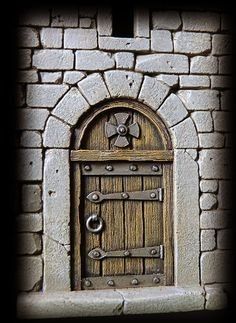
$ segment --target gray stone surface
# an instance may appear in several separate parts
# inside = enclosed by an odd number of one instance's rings
[[[232,209],[233,205],[233,182],[231,181],[220,180],[219,183],[219,190],[218,194],[219,206],[220,209]]]
[[[79,21],[79,27],[82,28],[90,28],[92,24],[92,19],[90,18],[80,18]]]
[[[70,8],[60,8],[56,9],[53,9],[52,12],[52,17],[51,26],[54,27],[77,27],[78,25],[78,10],[76,9],[77,10]]]
[[[233,95],[232,90],[225,90],[221,92],[221,110],[230,110],[232,109],[233,101]]]
[[[215,34],[212,38],[212,54],[215,55],[219,55],[232,54],[232,37],[231,35],[219,34]]]
[[[76,51],[76,69],[83,70],[101,70],[101,71],[113,68],[115,66],[115,62],[110,53],[107,53],[102,51],[94,50],[95,51],[87,50],[89,51],[83,50],[78,50],[80,51]]]
[[[39,39],[37,30],[34,28],[23,27],[19,27],[17,30],[17,38],[18,46],[23,47],[38,47],[39,45]]]
[[[40,73],[41,79],[41,81],[44,83],[60,83],[62,80],[62,73],[60,72],[42,72]]]
[[[110,94],[113,97],[122,97],[137,98],[140,88],[143,77],[142,74],[133,72],[123,71],[108,71],[104,73],[104,75],[105,81]]]
[[[18,49],[17,52],[17,67],[20,68],[29,68],[31,65],[31,49]]]
[[[18,71],[17,77],[17,81],[20,83],[34,83],[38,82],[38,75],[37,71],[33,70],[29,70],[25,71]]]
[[[114,56],[116,64],[116,68],[121,69],[132,69],[134,66],[134,54],[131,52],[117,52],[119,53],[115,53]]]
[[[27,98],[26,100],[28,105],[32,107],[46,107],[51,108],[55,106],[55,105],[62,96],[67,91],[68,87],[67,85],[62,85],[49,84],[45,85],[28,85],[27,88]]]
[[[170,31],[166,30],[152,30],[151,33],[151,50],[158,52],[172,52],[173,50],[173,46],[172,39]]]
[[[203,193],[200,198],[200,208],[203,210],[210,210],[216,208],[217,204],[217,199],[215,194],[209,193]]]
[[[215,180],[201,180],[200,183],[200,187],[201,191],[207,193],[207,192],[209,193],[213,193],[217,192],[218,188],[218,182]]]
[[[21,214],[16,217],[16,231],[19,232],[38,232],[42,231],[43,222],[42,219],[42,213],[29,213],[25,214]]]
[[[150,25],[149,18],[150,20],[149,10],[148,8],[140,7],[136,7],[134,10],[134,37],[147,37],[148,39],[150,32]]]
[[[85,77],[86,75],[85,73],[77,71],[66,71],[65,73],[64,71],[64,75],[63,82],[65,83],[74,85],[75,84]]]
[[[54,49],[42,49],[38,50],[35,50],[33,55],[33,59],[32,66],[40,70],[69,70],[73,68],[74,56],[72,50]]]
[[[191,58],[190,63],[190,72],[194,74],[216,74],[218,71],[218,62],[217,57],[213,56],[195,56]]]
[[[208,230],[201,230],[201,238],[200,236],[201,242],[201,251],[209,251],[214,249],[216,245],[216,234],[215,230],[211,230],[212,229]]]
[[[199,146],[203,148],[219,148],[224,147],[224,143],[225,139],[223,134],[219,133],[209,133],[205,134],[199,134]]]
[[[33,108],[35,109],[22,109],[18,111],[17,112],[17,129],[24,130],[43,130],[47,119],[49,115],[49,111],[46,109],[37,109]]]
[[[17,258],[17,260],[16,283],[19,291],[29,291],[36,287],[41,282],[42,276],[42,258],[39,256],[33,256],[29,257],[23,256],[25,257],[21,257]]]
[[[16,178],[19,180],[29,181],[33,181],[42,180],[42,149],[33,149],[29,148],[31,149],[18,149],[16,152],[17,163],[16,166]]]
[[[218,91],[214,90],[181,90],[176,94],[178,94],[185,104],[186,108],[190,110],[215,110],[219,109],[219,95]]]
[[[77,123],[78,119],[83,113],[84,111],[88,110],[89,106],[88,102],[85,99],[76,87],[72,87],[66,94],[62,99],[56,106],[53,111],[53,114],[71,125],[75,125]],[[59,133],[56,134],[59,136]]]
[[[138,71],[144,72],[155,73],[155,72],[162,73],[188,73],[189,69],[188,57],[184,55],[176,54],[151,54],[147,55],[141,55],[137,56],[135,69]]]
[[[218,13],[210,12],[198,12],[191,11],[187,12],[183,12],[182,15],[183,25],[183,29],[189,31],[201,31],[216,32],[219,30],[220,26],[220,16]]]
[[[191,113],[191,117],[193,120],[196,126],[198,132],[211,132],[213,129],[213,122],[212,117],[210,112],[206,111],[196,111]]]
[[[52,116],[48,119],[43,136],[43,146],[45,147],[56,148],[60,147],[61,148],[65,148],[69,147],[70,143],[71,132],[69,126],[63,122]]]
[[[19,15],[19,24],[22,25],[29,25],[44,26],[48,26],[50,22],[50,13],[49,9],[47,9],[38,7],[36,8],[27,8],[27,11],[23,12]]]
[[[100,8],[98,9],[97,18],[97,26],[98,34],[101,36],[111,36],[112,34],[112,13],[110,8],[106,7],[107,8]]]
[[[24,185],[22,186],[21,199],[21,203],[23,212],[39,212],[42,206],[41,193],[41,188],[39,185],[35,184],[36,185]]]
[[[187,117],[189,118],[187,118],[171,128],[173,135],[173,142],[174,148],[197,148],[198,146],[198,139],[196,130],[193,122],[191,118]]]
[[[229,149],[223,149],[219,150],[215,149],[209,149],[207,150],[203,150],[199,152],[199,164],[200,176],[205,179],[211,179],[230,178],[231,176],[232,165],[232,161],[230,158],[230,153]]]
[[[219,89],[232,88],[233,86],[233,80],[232,76],[228,76],[214,75],[215,76],[211,76],[211,87],[214,89]]]
[[[42,250],[42,246],[41,237],[39,234],[35,233],[18,233],[16,237],[16,253],[19,255],[31,255],[40,253]]]
[[[203,229],[221,229],[229,227],[232,225],[231,220],[231,211],[221,210],[216,210],[212,211],[204,211],[201,213],[200,220],[200,227]]]
[[[231,229],[227,229],[219,230],[217,232],[217,248],[220,249],[233,249],[233,246],[234,232],[232,228]]]
[[[205,306],[206,310],[221,310],[226,308],[228,303],[227,296],[227,295],[223,290],[223,288],[217,288],[209,286],[207,286],[205,287],[206,293],[206,304]]]
[[[166,11],[154,11],[152,17],[153,29],[164,29],[177,30],[181,25],[181,21],[179,13],[176,11],[170,11],[164,10]]]
[[[231,74],[232,72],[232,57],[227,55],[228,56],[222,56],[218,58],[219,62],[219,73],[222,74]]]
[[[38,131],[23,131],[20,138],[20,146],[23,147],[33,148],[37,147],[41,147],[42,145],[42,140],[41,133]]]
[[[64,32],[64,48],[75,49],[93,49],[97,47],[97,33],[96,29],[86,29],[78,28],[74,29],[70,28],[72,29],[65,29]]]
[[[204,33],[183,32],[176,32],[173,39],[174,41],[174,52],[181,53],[195,54],[206,53],[210,51],[211,47],[211,38],[210,34]]]
[[[145,51],[149,50],[150,46],[150,44],[149,39],[143,38],[125,38],[101,36],[100,38],[99,36],[99,48],[105,50],[114,50],[135,51]]]
[[[182,75],[179,77],[180,83],[180,87],[183,88],[205,88],[210,87],[210,79],[208,76],[204,75],[205,76],[193,75]]]
[[[178,75],[166,74],[160,74],[156,76],[156,79],[159,80],[163,81],[165,83],[171,87],[178,85]]]
[[[40,32],[40,35],[41,43],[44,48],[61,48],[62,46],[62,36],[63,36],[61,28],[42,28]]]

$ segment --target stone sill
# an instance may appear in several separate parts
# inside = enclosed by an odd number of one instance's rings
[[[17,310],[18,318],[30,319],[51,318],[63,318],[89,316],[108,316],[125,314],[143,314],[175,312],[187,312],[208,309],[212,310],[225,308],[225,295],[221,290],[214,288],[210,288],[206,290],[202,287],[181,287],[165,286],[161,287],[136,288],[113,290],[81,291],[59,292],[45,292],[23,293],[18,296],[17,305]]]

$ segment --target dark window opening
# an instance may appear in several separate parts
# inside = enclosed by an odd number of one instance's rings
[[[128,37],[133,38],[134,36],[134,19],[133,8],[127,6],[127,8],[122,6],[116,6],[112,7],[112,27],[113,32],[112,36],[117,37]]]

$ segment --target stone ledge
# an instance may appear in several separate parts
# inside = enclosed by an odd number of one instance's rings
[[[22,294],[18,295],[17,308],[18,318],[48,318],[71,317],[94,316],[106,316],[126,314],[139,314],[177,312],[185,312],[199,310],[204,310],[204,305],[208,300],[207,296],[205,300],[205,290],[201,287],[183,287],[166,286],[162,287],[158,287],[131,289],[88,291],[55,292]],[[221,296],[221,290],[217,289],[215,293],[211,289],[211,306],[205,308],[213,310],[219,308],[218,300]],[[214,296],[218,297],[214,303]],[[226,296],[222,294],[222,300]],[[213,307],[215,302],[216,308]]]

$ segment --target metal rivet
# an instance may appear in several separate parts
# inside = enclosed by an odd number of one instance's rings
[[[159,166],[157,165],[153,165],[152,167],[152,171],[157,172],[159,171]]]
[[[137,166],[135,165],[130,165],[129,169],[132,171],[136,171],[137,170]]]
[[[99,198],[98,194],[93,194],[92,196],[92,200],[97,201]]]
[[[153,278],[153,283],[156,284],[158,284],[160,282],[160,278],[156,277]]]
[[[133,285],[138,285],[139,283],[138,278],[137,280],[136,278],[132,280],[131,283]]]
[[[84,168],[84,170],[89,171],[91,170],[91,166],[89,165],[85,165]]]
[[[153,255],[157,254],[157,250],[155,249],[151,249],[150,252],[151,255]]]
[[[108,165],[104,168],[108,171],[112,171],[113,170],[113,166],[112,165]]]
[[[150,195],[151,198],[155,198],[156,197],[156,193],[152,192]]]
[[[84,284],[86,287],[90,287],[91,285],[91,281],[87,279],[86,279],[84,283]]]
[[[116,285],[115,284],[113,280],[109,280],[108,282],[107,280],[107,285],[112,286]]]
[[[160,272],[160,268],[157,268],[156,272],[159,273]]]
[[[125,254],[123,255],[127,257],[131,255],[130,251],[129,250],[126,250],[126,252],[125,250],[123,254]]]
[[[123,193],[122,192],[121,197],[125,199],[129,198],[129,194],[127,193]]]
[[[98,251],[94,251],[92,254],[94,258],[96,258],[100,257],[100,252]]]

